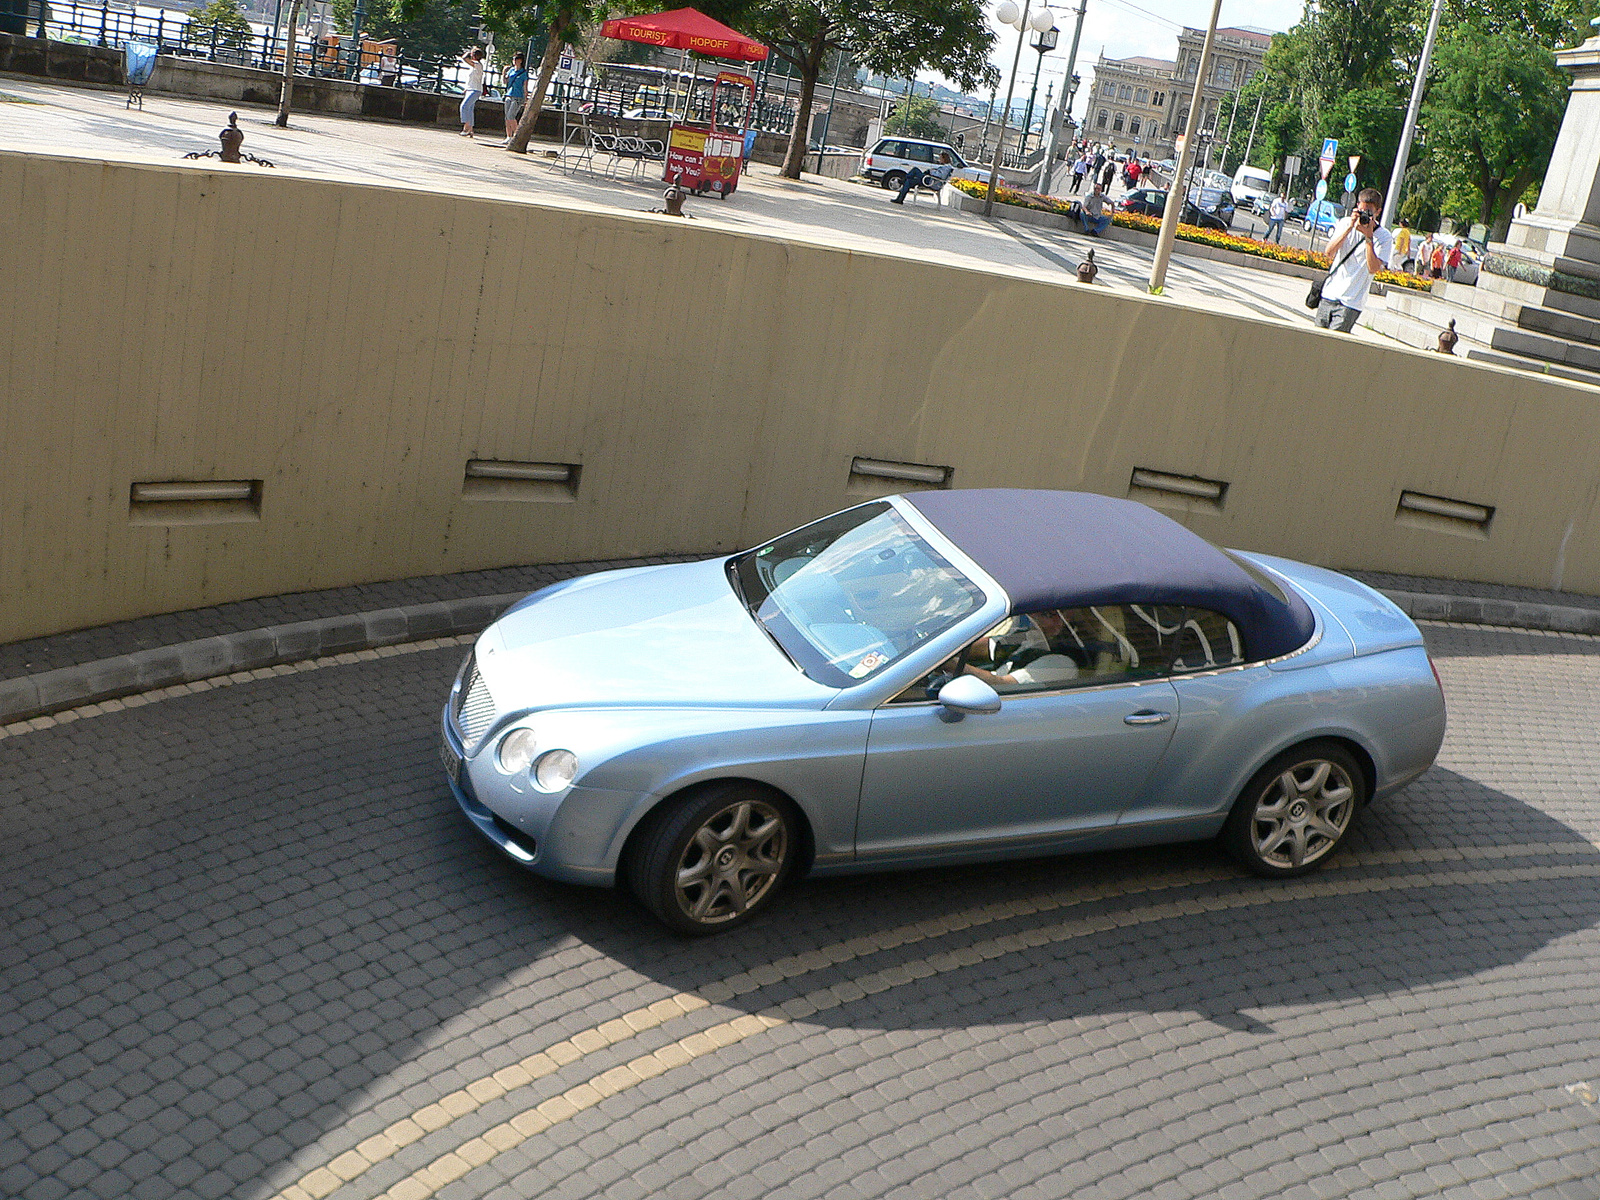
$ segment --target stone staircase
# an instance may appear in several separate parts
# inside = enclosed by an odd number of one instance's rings
[[[1483,271],[1476,284],[1437,282],[1428,293],[1390,288],[1386,308],[1372,308],[1363,321],[1372,330],[1419,349],[1435,350],[1439,335],[1453,318],[1460,341],[1455,351],[1458,356],[1600,385],[1600,301]]]

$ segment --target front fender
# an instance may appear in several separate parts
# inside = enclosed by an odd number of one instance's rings
[[[666,798],[691,786],[720,779],[741,778],[767,784],[793,799],[810,825],[818,863],[848,861],[853,855],[854,830],[870,714],[856,711],[729,710],[591,710],[536,713],[518,722],[535,728],[542,752],[554,748],[572,749],[582,765],[574,786],[557,795],[540,792],[524,775],[506,776],[484,753],[468,765],[476,800],[539,844],[537,858],[526,866],[544,875],[578,882],[611,883],[625,840],[645,815]]]

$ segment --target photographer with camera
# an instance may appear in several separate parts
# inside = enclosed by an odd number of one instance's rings
[[[1377,189],[1367,188],[1359,193],[1355,211],[1335,225],[1326,252],[1335,265],[1322,287],[1322,298],[1317,307],[1316,322],[1321,327],[1347,333],[1351,332],[1365,303],[1374,274],[1384,269],[1393,251],[1392,234],[1379,223],[1383,197]]]

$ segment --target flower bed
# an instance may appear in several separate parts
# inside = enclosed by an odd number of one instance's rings
[[[1286,263],[1326,270],[1330,267],[1330,260],[1325,254],[1203,228],[1187,224],[1178,224],[1176,237],[1181,240]],[[996,202],[1063,215],[1073,214],[1077,206],[1071,202],[998,183],[995,192]],[[1112,217],[1114,225],[1153,234],[1160,230],[1160,218],[1114,210]],[[1430,282],[1413,275],[1383,270],[1374,277],[1383,284],[1427,291]],[[987,194],[987,185],[964,179],[951,180],[951,185],[969,196],[983,199]]]

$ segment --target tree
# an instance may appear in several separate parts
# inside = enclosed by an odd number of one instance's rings
[[[728,21],[743,32],[768,44],[774,56],[794,66],[800,78],[799,101],[781,174],[798,180],[807,148],[811,116],[818,81],[831,52],[845,52],[868,70],[904,78],[931,65],[969,91],[998,81],[998,73],[987,61],[996,39],[977,0],[765,0],[752,0],[748,8]]]
[[[248,50],[254,37],[252,28],[235,0],[210,0],[204,7],[192,12],[185,34],[198,41],[210,41],[213,26],[216,30],[216,44],[240,51]]]
[[[932,140],[943,140],[948,132],[939,117],[939,105],[932,99],[914,94],[894,102],[896,108],[884,125],[884,132]]]
[[[1454,27],[1436,48],[1433,77],[1424,108],[1428,137],[1427,153],[1441,176],[1440,164],[1458,167],[1479,195],[1478,219],[1490,228],[1491,240],[1504,240],[1515,204],[1546,169],[1567,102],[1568,80],[1556,64],[1552,50],[1521,29],[1491,31],[1471,22]]]
[[[394,39],[408,57],[454,60],[472,39],[471,27],[473,10],[470,0],[425,0],[410,7],[409,13],[403,12],[400,0],[371,0],[363,25],[363,34],[374,39]],[[333,14],[340,31],[351,32],[355,0],[333,0]]]
[[[293,86],[296,52],[296,25],[298,18],[301,0],[292,0],[288,14],[284,50],[284,62],[279,107],[274,124],[281,128],[287,126],[292,103]]]

